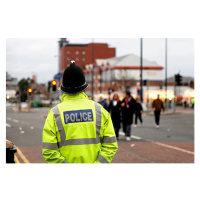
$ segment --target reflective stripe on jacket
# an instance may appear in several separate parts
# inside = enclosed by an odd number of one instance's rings
[[[61,162],[70,163],[110,163],[118,149],[117,142],[110,114],[99,104],[91,100],[89,100],[87,95],[83,92],[73,95],[63,93],[60,103],[49,111],[43,130],[43,155],[47,163],[63,163]]]

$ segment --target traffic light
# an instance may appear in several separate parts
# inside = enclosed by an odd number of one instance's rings
[[[51,83],[52,83],[52,91],[56,91],[57,87],[57,83],[54,79]]]
[[[147,84],[147,80],[144,80],[143,83],[144,86],[148,85]]]
[[[175,77],[175,81],[177,86],[181,86],[182,84],[182,76],[180,74],[176,74]]]
[[[138,86],[137,91],[137,95],[140,95],[140,88]]]
[[[32,93],[32,89],[30,87],[28,90],[29,95],[33,94]]]

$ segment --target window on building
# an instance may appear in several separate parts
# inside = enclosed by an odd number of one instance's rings
[[[75,54],[78,55],[79,55],[79,51],[76,51]]]
[[[101,75],[98,75],[98,79],[101,79]]]
[[[76,58],[77,63],[79,60],[79,58]]]
[[[100,83],[98,83],[98,87],[100,87]]]
[[[70,61],[70,59],[71,58],[67,57],[67,61]]]
[[[82,61],[85,62],[85,58],[82,58]]]
[[[70,55],[70,51],[67,51],[67,55]]]
[[[86,54],[85,51],[82,51],[82,55],[85,55]]]

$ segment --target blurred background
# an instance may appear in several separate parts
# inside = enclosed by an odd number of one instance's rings
[[[89,86],[86,91],[89,98],[98,102],[101,96],[109,103],[115,93],[119,95],[121,101],[124,97],[124,91],[129,90],[134,98],[139,98],[143,108],[145,125],[139,129],[133,129],[132,134],[132,143],[128,143],[123,140],[123,133],[121,130],[121,137],[119,141],[119,152],[116,156],[114,162],[194,162],[194,86],[195,82],[194,77],[194,39],[190,38],[54,38],[50,39],[18,38],[9,38],[6,42],[6,118],[7,138],[14,142],[20,148],[16,157],[17,162],[44,162],[41,155],[42,129],[49,109],[61,101],[61,87],[63,72],[73,59],[77,65],[82,68]],[[152,102],[157,96],[159,94],[164,103],[166,111],[163,117],[163,127],[156,131],[150,126],[153,121],[153,112],[151,106]],[[166,143],[164,148],[176,151],[171,158],[165,156],[172,152],[164,152],[161,159],[158,154],[155,159],[144,156],[143,153],[155,148],[151,146],[153,141],[157,146],[160,141]],[[138,145],[134,146],[137,141],[146,143],[151,141],[150,146],[146,145],[145,151],[138,149],[136,158],[132,155],[134,147],[136,149]],[[180,154],[175,155],[178,147]],[[181,128],[184,124],[186,126],[184,130]],[[32,150],[34,155],[29,155]]]

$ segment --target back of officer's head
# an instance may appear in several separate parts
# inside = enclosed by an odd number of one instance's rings
[[[76,94],[81,92],[85,90],[88,86],[88,84],[86,82],[84,74],[82,70],[79,66],[76,65],[74,61],[71,61],[71,62],[70,66],[67,67],[64,72],[62,82],[61,90],[66,93],[71,94]]]

